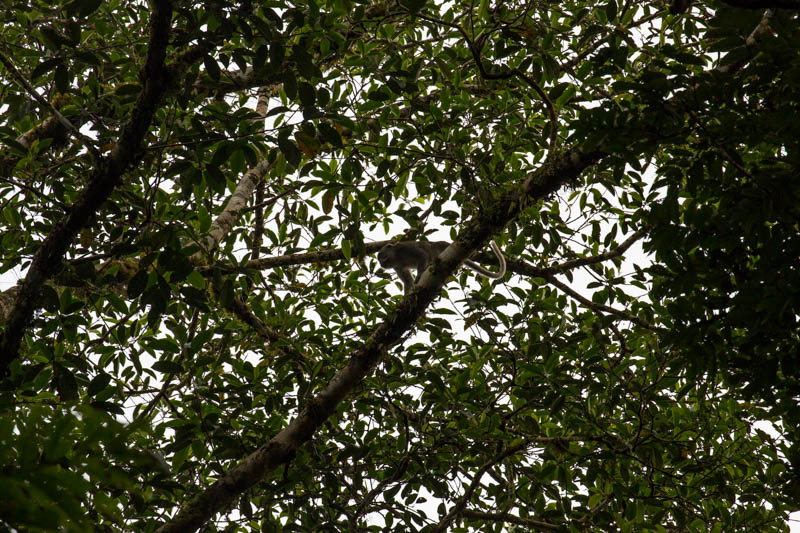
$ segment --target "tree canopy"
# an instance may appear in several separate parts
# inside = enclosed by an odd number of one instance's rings
[[[679,0],[359,1],[8,0],[0,8],[0,269],[6,282],[0,289],[0,525],[28,531],[618,531],[789,531],[789,513],[800,510],[799,318],[800,314],[800,29],[797,0]],[[393,272],[380,269],[374,254],[392,239],[452,241],[406,296]],[[487,280],[460,266],[468,257],[492,268],[489,240],[496,240],[509,266],[503,280]]]

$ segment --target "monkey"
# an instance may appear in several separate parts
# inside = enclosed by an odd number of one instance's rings
[[[404,293],[408,294],[421,277],[422,273],[433,259],[439,256],[450,243],[443,241],[402,241],[386,244],[378,253],[378,261],[384,269],[393,268],[404,285]],[[495,273],[470,260],[465,260],[464,264],[482,276],[493,279],[499,279],[504,276],[506,269],[506,262],[499,248],[492,239],[490,246],[499,263],[499,270]],[[412,278],[410,268],[416,269],[416,277]]]

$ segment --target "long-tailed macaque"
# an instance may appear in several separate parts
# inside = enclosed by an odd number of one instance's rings
[[[404,293],[409,293],[414,284],[418,282],[423,272],[434,258],[438,257],[444,249],[451,243],[443,241],[400,241],[387,244],[378,252],[378,259],[382,267],[394,269],[404,285]],[[495,273],[470,260],[465,260],[464,264],[482,276],[493,279],[499,279],[504,276],[506,269],[506,262],[496,243],[492,240],[490,246],[499,263],[499,270]],[[410,270],[412,268],[416,269],[416,277],[412,277]]]

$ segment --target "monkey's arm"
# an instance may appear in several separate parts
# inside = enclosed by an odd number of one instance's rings
[[[399,267],[394,269],[398,277],[402,280],[404,287],[404,293],[407,294],[410,292],[415,282],[408,268],[401,268]]]

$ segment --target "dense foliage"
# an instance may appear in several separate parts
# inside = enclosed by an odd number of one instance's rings
[[[0,269],[6,282],[0,295],[0,525],[20,530],[241,531],[788,531],[789,513],[800,508],[800,359],[800,226],[800,28],[797,1],[514,1],[206,0],[9,0],[0,5]],[[453,240],[409,296],[373,256],[391,238]],[[457,265],[470,256],[494,269],[486,244],[494,237],[508,258],[508,274],[492,283]]]

